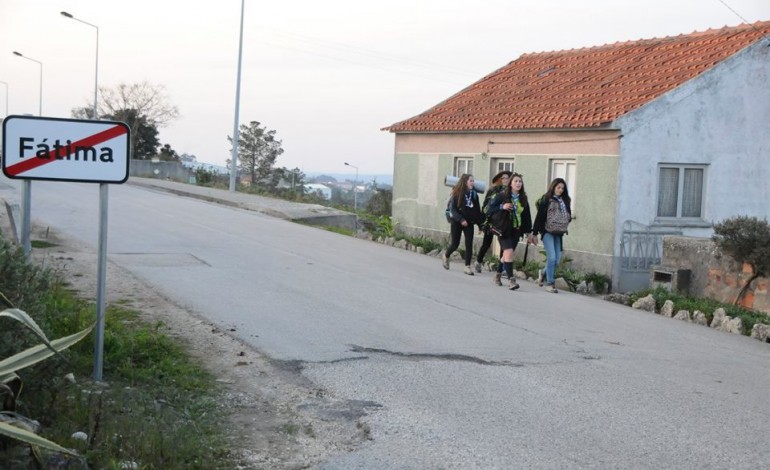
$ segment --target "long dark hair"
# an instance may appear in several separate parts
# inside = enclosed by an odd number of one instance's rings
[[[474,175],[468,174],[462,174],[458,181],[453,188],[451,194],[453,198],[457,201],[457,206],[460,207],[461,202],[461,196],[465,195],[467,191],[467,181]]]
[[[564,185],[564,190],[561,196],[565,203],[569,205],[571,203],[571,199],[569,195],[566,181],[562,178],[555,178],[551,183],[545,195],[545,200],[549,200],[553,198],[556,186],[560,183]]]
[[[509,178],[508,184],[504,191],[505,193],[506,201],[510,200],[512,194],[511,187],[512,182],[515,177],[519,177],[522,181],[522,186],[519,192],[519,199],[522,205],[526,206],[528,202],[526,192],[524,186],[523,177],[520,173],[513,173]]]

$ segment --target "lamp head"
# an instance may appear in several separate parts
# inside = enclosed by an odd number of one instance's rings
[[[18,56],[22,57],[24,56],[20,53],[16,51],[13,51],[13,54]]]

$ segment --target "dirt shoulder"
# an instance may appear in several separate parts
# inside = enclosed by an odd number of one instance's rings
[[[235,330],[226,331],[180,307],[125,270],[108,261],[106,284],[107,304],[119,302],[123,307],[138,311],[147,322],[163,322],[167,334],[178,339],[197,360],[216,377],[222,388],[222,406],[232,411],[230,423],[232,448],[241,458],[241,469],[300,469],[312,467],[333,455],[349,452],[368,440],[368,427],[359,419],[365,414],[358,403],[338,400],[325,391],[314,387],[301,373],[303,363],[275,361],[229,335]],[[60,273],[84,299],[96,299],[97,271],[97,250],[64,238],[48,227],[33,227],[33,240],[42,240],[54,244],[49,248],[33,248],[33,258],[38,262]]]

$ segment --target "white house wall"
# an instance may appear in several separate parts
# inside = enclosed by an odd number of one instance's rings
[[[630,220],[656,228],[681,230],[685,236],[708,237],[713,233],[711,224],[736,215],[768,217],[770,196],[770,52],[770,39],[764,38],[701,75],[639,109],[618,119],[612,124],[622,132],[615,238],[615,255],[620,256],[619,242],[624,221]],[[701,223],[670,224],[656,221],[658,181],[658,167],[659,163],[692,164],[707,164],[704,178],[703,219]]]

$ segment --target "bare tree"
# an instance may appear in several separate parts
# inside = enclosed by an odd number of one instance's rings
[[[113,116],[118,115],[125,110],[134,110],[150,124],[156,127],[163,127],[180,115],[177,107],[170,103],[165,86],[144,82],[133,84],[122,83],[113,88],[99,87],[100,93],[100,100],[98,108],[99,116]],[[91,104],[85,107],[73,109],[72,113],[74,117],[83,118],[93,118],[93,105]]]

